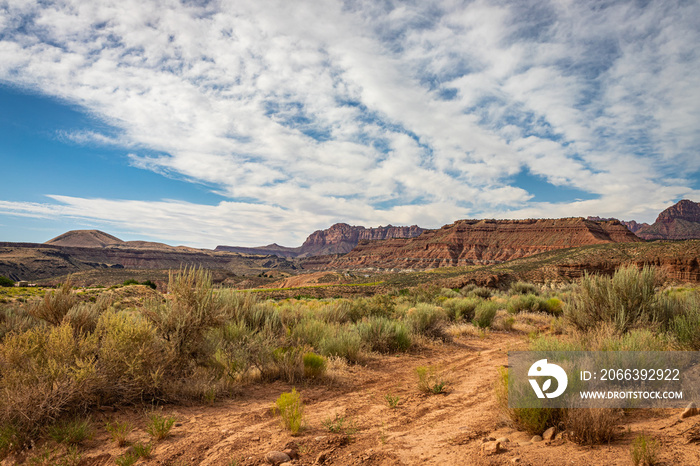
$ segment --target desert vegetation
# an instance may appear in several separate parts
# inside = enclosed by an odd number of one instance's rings
[[[0,456],[15,453],[38,441],[66,445],[65,455],[76,454],[97,428],[109,434],[115,445],[126,447],[136,428],[129,422],[111,421],[100,426],[89,415],[99,406],[176,406],[184,402],[207,404],[234,397],[246,386],[281,381],[291,388],[269,400],[270,411],[280,417],[283,428],[296,436],[305,430],[308,411],[299,387],[334,385],[335,367],[364,364],[369,360],[414,352],[435,345],[451,345],[456,338],[481,338],[493,332],[520,334],[527,349],[540,350],[696,350],[700,348],[700,300],[696,289],[669,287],[658,270],[631,266],[619,269],[613,276],[585,275],[576,283],[552,287],[518,281],[502,289],[467,286],[457,289],[428,286],[397,290],[369,297],[313,299],[265,299],[263,294],[215,288],[208,271],[189,269],[171,272],[165,294],[134,283],[145,290],[141,299],[120,302],[104,288],[94,295],[76,292],[68,282],[43,294],[0,304]],[[539,435],[551,426],[568,432],[569,441],[588,445],[612,442],[619,433],[620,413],[614,410],[552,409],[509,409],[507,405],[507,370],[492,367],[496,376],[495,396],[508,423],[524,431]],[[450,396],[453,381],[448,372],[430,362],[413,367],[415,393]],[[169,437],[176,418],[153,411],[142,428],[156,444]],[[326,430],[352,437],[360,427],[340,414],[324,421]],[[119,457],[120,465],[154,455],[158,447],[150,443]],[[387,410],[400,411],[408,399],[385,391],[378,400]],[[654,440],[644,441],[631,454],[636,462],[657,454]]]

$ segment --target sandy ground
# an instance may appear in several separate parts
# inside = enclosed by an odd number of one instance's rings
[[[281,382],[249,385],[235,398],[201,406],[166,406],[163,411],[178,418],[170,437],[157,443],[153,457],[137,464],[188,465],[264,465],[266,453],[292,446],[300,453],[294,464],[363,465],[470,465],[513,464],[536,465],[631,465],[630,444],[641,432],[660,441],[659,465],[700,465],[700,446],[687,442],[684,432],[700,424],[700,416],[678,421],[680,410],[641,410],[627,414],[620,423],[618,436],[611,444],[588,447],[580,446],[564,439],[520,446],[533,436],[514,429],[497,407],[493,387],[498,375],[497,367],[507,364],[507,351],[526,348],[526,337],[521,334],[492,332],[485,336],[463,335],[451,343],[428,345],[408,354],[371,357],[365,365],[349,366],[338,373],[334,382],[296,385],[305,403],[306,430],[294,437],[283,428],[278,417],[271,413],[271,407],[280,393],[291,390],[292,386]],[[98,433],[81,447],[83,465],[115,464],[115,459],[126,452],[128,447],[117,447],[103,427],[107,420],[130,421],[136,426],[128,440],[148,442],[143,408],[116,412],[102,411],[93,416]],[[447,394],[429,395],[418,391],[415,367],[430,365],[440,367],[451,381]],[[324,420],[333,419],[337,414],[355,425],[356,431],[350,435],[329,432],[323,425]],[[482,456],[481,447],[484,437],[509,437],[503,452],[490,456]],[[30,456],[4,460],[3,464],[21,463],[52,447],[39,445]],[[384,397],[389,393],[399,397],[398,407],[391,409]]]

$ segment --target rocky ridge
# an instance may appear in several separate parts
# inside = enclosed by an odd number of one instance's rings
[[[391,239],[383,241],[360,241],[357,247],[347,254],[332,260],[322,267],[319,263],[316,268],[336,269],[369,268],[392,269],[423,269],[439,267],[497,263],[554,250],[596,244],[623,242],[637,242],[642,241],[617,220],[596,222],[580,218],[560,219],[494,220],[461,220],[436,230],[427,230],[417,237],[405,239]]]
[[[644,226],[638,229],[635,233],[641,238],[648,240],[671,240],[700,239],[700,204],[689,200],[682,200],[661,212],[653,224]]]
[[[220,251],[236,252],[252,254],[267,254],[285,257],[297,257],[301,258],[324,255],[349,253],[360,241],[371,240],[382,240],[396,238],[412,238],[420,235],[424,230],[416,225],[410,226],[394,226],[390,225],[373,228],[367,228],[363,226],[353,226],[343,223],[338,223],[325,230],[318,230],[309,235],[301,247],[291,248],[272,244],[267,246],[255,247],[217,246],[215,250]]]

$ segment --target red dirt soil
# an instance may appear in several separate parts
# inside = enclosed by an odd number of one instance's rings
[[[322,464],[316,460],[324,456],[323,465],[451,465],[456,464],[492,465],[507,464],[545,465],[631,465],[630,444],[641,432],[660,441],[660,464],[689,465],[700,464],[700,450],[696,444],[688,444],[683,433],[700,424],[700,416],[679,421],[680,410],[640,410],[624,416],[619,426],[619,436],[610,444],[586,447],[563,439],[524,445],[532,436],[514,429],[498,408],[493,388],[498,376],[497,368],[507,364],[507,351],[527,348],[527,338],[524,334],[492,332],[481,336],[466,334],[449,343],[428,345],[407,354],[371,357],[365,365],[351,366],[336,372],[332,382],[296,385],[305,403],[306,430],[294,437],[281,426],[279,417],[271,413],[272,404],[281,393],[292,389],[291,385],[282,382],[246,385],[237,398],[215,402],[210,406],[166,406],[163,411],[178,418],[171,436],[157,444],[153,457],[137,464],[182,465],[262,465],[268,452],[295,445],[299,452],[298,465]],[[82,465],[114,464],[115,459],[126,452],[128,447],[117,447],[104,429],[106,420],[129,421],[136,426],[128,440],[148,442],[143,409],[114,412],[102,411],[92,416],[98,433],[83,446]],[[429,395],[418,391],[415,367],[434,365],[445,371],[451,381],[447,394]],[[329,432],[323,425],[324,420],[333,419],[336,414],[354,422],[358,430],[351,437]],[[481,456],[481,444],[484,437],[509,437],[503,452],[492,456]],[[398,408],[391,409],[384,397],[389,393],[400,396]],[[6,459],[2,464],[16,464],[29,458]]]

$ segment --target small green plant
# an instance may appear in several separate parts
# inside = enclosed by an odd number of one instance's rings
[[[131,466],[135,464],[138,460],[140,458],[135,454],[133,452],[129,452],[115,459],[115,463],[119,466]]]
[[[128,422],[107,422],[105,427],[107,431],[118,446],[122,447],[128,444],[127,438],[130,433],[133,429],[133,425]]]
[[[123,282],[123,286],[136,285],[140,284],[139,283],[137,280],[133,279],[128,279]]]
[[[340,415],[336,413],[335,418],[328,418],[323,421],[322,424],[329,432],[334,433],[338,433],[346,435],[346,440],[351,440],[354,435],[357,431],[357,428],[353,420]]]
[[[326,360],[324,357],[311,352],[306,352],[303,356],[304,375],[308,378],[317,378],[321,376],[325,373],[326,369]]]
[[[483,301],[476,307],[475,311],[475,315],[473,320],[473,324],[477,327],[482,328],[486,328],[490,327],[493,321],[498,309],[498,304],[494,302],[490,301]]]
[[[11,452],[21,449],[23,443],[20,432],[13,425],[4,425],[0,427],[0,460],[2,458]]]
[[[148,459],[152,457],[153,451],[153,444],[145,444],[138,442],[132,446],[132,450],[134,455],[138,458]]]
[[[636,466],[652,466],[658,463],[659,443],[657,440],[651,439],[642,434],[640,435],[633,441],[630,452],[633,464]]]
[[[389,407],[393,409],[397,408],[400,401],[400,397],[398,395],[394,395],[390,393],[386,393],[384,397]]]
[[[82,459],[82,454],[78,449],[77,445],[70,445],[67,450],[66,454],[57,465],[62,466],[77,466],[81,463]]]
[[[416,372],[418,379],[418,387],[421,392],[432,394],[438,394],[445,393],[448,383],[443,377],[441,373],[433,366],[420,366],[416,368]]]
[[[164,416],[158,413],[154,413],[149,416],[149,421],[146,427],[146,430],[149,435],[156,440],[161,440],[168,437],[172,428],[176,420],[173,416]]]
[[[278,412],[282,419],[284,426],[294,435],[300,432],[303,426],[304,406],[299,393],[298,393],[294,387],[291,392],[282,393],[275,403],[273,410]]]
[[[78,445],[93,437],[93,428],[90,420],[86,419],[74,418],[75,419],[64,420],[60,421],[49,428],[48,433],[50,437],[59,443],[64,443],[70,445]]]

